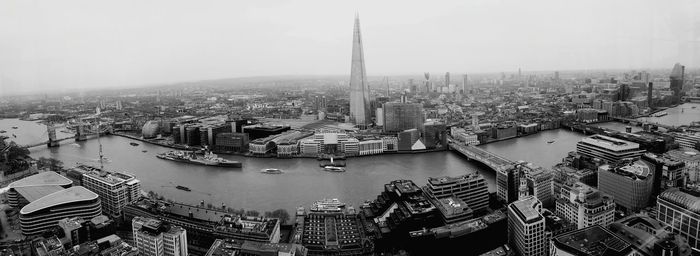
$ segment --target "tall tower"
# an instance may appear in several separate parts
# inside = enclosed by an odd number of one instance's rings
[[[450,73],[448,72],[446,72],[445,77],[445,86],[448,87],[450,83]]]
[[[351,66],[350,89],[350,117],[352,122],[359,125],[366,125],[371,122],[370,115],[370,111],[369,86],[367,81],[361,35],[360,28],[359,15],[356,14],[355,19],[353,36],[352,57]]]
[[[469,75],[465,74],[463,76],[463,81],[462,92],[463,94],[467,94],[468,92],[467,88],[468,84],[468,76]]]

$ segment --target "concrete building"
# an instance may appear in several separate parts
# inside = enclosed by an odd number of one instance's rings
[[[671,188],[660,194],[657,198],[657,214],[656,219],[664,223],[673,229],[674,232],[679,234],[686,239],[689,244],[696,252],[700,252],[700,234],[696,231],[700,230],[700,193],[695,189],[685,189]]]
[[[691,247],[683,237],[679,236],[668,230],[668,226],[646,215],[632,215],[615,222],[609,226],[609,230],[613,232],[617,237],[630,244],[632,251],[631,255],[648,256],[665,256],[669,255],[678,256],[689,256],[692,252]]]
[[[557,198],[555,210],[557,215],[572,223],[574,223],[578,229],[581,229],[596,225],[600,225],[606,227],[614,221],[615,205],[612,197],[580,182],[571,184],[567,184],[562,187],[561,192]]]
[[[308,252],[306,248],[299,244],[279,243],[266,243],[240,240],[226,239],[217,239],[208,250],[205,256],[234,256],[238,255],[257,256],[306,256]]]
[[[533,197],[529,197],[514,202],[508,205],[508,243],[522,256],[545,256],[548,252],[548,243],[545,232],[545,218],[541,215],[542,207],[541,202]]]
[[[489,204],[488,188],[485,179],[479,173],[472,173],[456,177],[442,177],[428,178],[427,184],[424,188],[426,194],[432,198],[439,199],[444,199],[454,197],[459,198],[475,212],[480,212],[484,211],[488,208]]]
[[[639,160],[635,161],[621,162],[616,165],[603,165],[599,167],[598,174],[598,189],[603,192],[612,196],[617,206],[626,213],[633,213],[648,206],[652,195],[654,179],[653,174],[653,166],[644,161]]]
[[[86,188],[98,194],[102,201],[102,210],[104,214],[113,219],[120,219],[123,207],[134,201],[140,197],[141,193],[140,181],[131,175],[118,172],[109,172],[105,170],[100,170],[99,168],[85,165],[81,165],[76,168],[86,171],[82,176],[82,185]]]
[[[239,153],[244,153],[248,152],[249,148],[249,144],[250,142],[248,134],[244,133],[218,133],[216,137],[214,149],[218,151],[225,151]]]
[[[159,220],[155,219],[140,217],[135,217],[132,221],[132,230],[135,246],[141,255],[148,256],[188,256],[187,241],[187,233],[183,228],[165,223]]]
[[[383,130],[388,133],[393,132],[399,132],[410,129],[422,129],[424,121],[423,105],[416,103],[410,103],[390,102],[384,104],[382,108],[384,112],[384,125]]]
[[[637,159],[646,151],[639,148],[639,144],[606,136],[602,135],[594,135],[583,139],[577,143],[577,153],[588,157],[601,159],[610,163],[616,163],[624,159],[629,158]]]
[[[594,225],[588,227],[560,234],[552,238],[550,242],[550,247],[549,256],[612,256],[626,256],[631,255],[632,251],[631,245],[618,237],[614,233],[599,225]]]
[[[32,175],[10,183],[7,187],[7,198],[10,206],[16,208],[21,208],[28,204],[52,193],[71,187],[74,181],[55,172],[48,171]]]

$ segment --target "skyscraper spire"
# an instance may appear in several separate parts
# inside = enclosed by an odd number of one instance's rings
[[[350,89],[350,117],[352,122],[359,125],[366,125],[370,123],[370,112],[369,85],[367,81],[361,35],[359,19],[359,14],[357,12],[355,18],[353,36],[352,57],[351,66]]]

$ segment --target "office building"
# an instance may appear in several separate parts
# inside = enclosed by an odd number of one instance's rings
[[[542,204],[534,197],[528,197],[514,202],[508,205],[508,243],[522,256],[545,256],[548,252],[548,243],[545,231],[545,219],[542,215]]]
[[[247,133],[249,136],[249,140],[252,141],[260,138],[264,138],[283,133],[290,130],[292,128],[289,126],[283,126],[261,125],[251,125],[242,127],[243,133]]]
[[[603,165],[598,168],[598,189],[603,192],[612,196],[617,206],[626,213],[633,213],[648,206],[653,190],[654,177],[653,174],[653,166],[645,161],[638,160],[632,161],[621,162],[615,165]]]
[[[682,148],[687,148],[698,149],[700,145],[700,132],[671,132],[669,133],[679,145]]]
[[[417,129],[409,129],[411,130],[406,130],[399,133],[398,132],[397,141],[397,147],[398,151],[409,151],[413,150],[414,146],[417,142],[418,144],[420,140],[420,131]]]
[[[659,155],[651,153],[645,153],[641,158],[642,160],[647,162],[653,167],[652,171],[654,179],[651,198],[653,202],[660,193],[670,187],[684,187],[685,174],[684,171],[685,167],[685,163],[680,161],[675,160],[664,155]]]
[[[244,153],[248,152],[249,144],[250,142],[248,133],[220,133],[216,135],[216,143],[213,149],[220,151],[224,151],[238,153]]]
[[[90,219],[98,216],[102,214],[100,197],[97,194],[81,186],[77,186],[60,190],[33,200],[19,211],[19,217],[22,234],[26,236],[32,236],[39,235],[48,230],[58,226],[59,220],[66,218],[70,218],[77,217]]]
[[[599,225],[606,227],[614,221],[615,205],[612,197],[580,182],[571,184],[566,184],[562,187],[561,192],[557,198],[555,207],[556,215],[561,217],[571,223],[574,223],[579,230],[590,226]]]
[[[308,252],[306,248],[299,244],[279,243],[266,243],[228,239],[217,239],[208,250],[205,256],[234,256],[238,255],[253,256],[306,256]]]
[[[62,190],[71,187],[74,182],[70,179],[52,171],[46,171],[26,177],[11,183],[7,187],[7,198],[10,206],[16,208],[21,208],[28,204],[45,196]]]
[[[422,132],[422,136],[424,143],[425,147],[429,149],[438,148],[442,148],[447,146],[447,129],[445,124],[440,122],[426,122],[423,126]]]
[[[371,124],[369,85],[365,68],[364,57],[360,27],[359,16],[356,16],[355,19],[353,35],[352,57],[351,64],[350,87],[350,119],[354,124],[361,125],[367,125]]]
[[[89,219],[76,217],[70,218],[66,218],[59,220],[58,225],[62,230],[68,240],[68,243],[72,246],[78,245],[89,241],[93,241],[110,235],[116,233],[116,226],[115,222],[104,215],[102,215]]]
[[[410,129],[421,129],[424,122],[423,106],[418,103],[410,103],[390,102],[384,104],[382,108],[384,112],[384,126],[383,128],[384,132],[398,132]]]
[[[450,74],[451,73],[447,72],[445,74],[445,86],[448,87],[449,87],[450,83]]]
[[[631,245],[618,237],[612,232],[605,228],[607,226],[594,225],[588,227],[560,234],[552,238],[550,242],[550,251],[549,256],[577,256],[581,255],[592,256],[627,256],[631,254],[632,250]]]
[[[685,66],[681,65],[680,63],[676,63],[673,68],[669,77],[670,81],[670,88],[673,93],[674,101],[674,103],[678,103],[680,99],[680,93],[681,93],[683,89],[684,77]]]
[[[139,198],[141,194],[140,181],[131,175],[118,172],[109,172],[105,170],[100,170],[99,168],[85,165],[77,166],[85,172],[82,176],[82,185],[86,188],[94,192],[100,196],[103,205],[102,209],[105,215],[113,219],[121,219],[122,209],[128,204]]]
[[[444,199],[452,197],[458,198],[468,205],[474,212],[481,212],[487,210],[489,203],[489,198],[487,185],[483,176],[477,173],[472,173],[456,177],[452,177],[444,176],[445,177],[428,178],[427,184],[424,188],[427,195],[432,198],[439,199]]]
[[[631,158],[635,159],[640,157],[645,151],[639,147],[639,144],[606,136],[602,135],[594,135],[583,139],[577,143],[577,153],[588,157],[601,159],[610,163],[616,163],[624,159]]]
[[[280,239],[280,219],[244,216],[233,216],[228,212],[218,209],[207,208],[203,205],[198,206],[167,202],[145,198],[140,199],[124,208],[124,220],[130,223],[136,217],[143,217],[155,219],[182,227],[187,231],[189,249],[190,253],[199,255],[207,253],[200,248],[207,248],[217,239],[230,239],[254,241],[270,243],[278,243]]]
[[[520,184],[521,172],[519,168],[514,167],[510,167],[497,170],[496,176],[497,194],[497,198],[502,202],[506,203],[510,203],[518,200],[518,189]]]
[[[183,228],[165,223],[159,220],[155,219],[140,217],[136,217],[132,219],[132,230],[135,246],[141,255],[148,256],[188,256],[187,239],[187,233]]]
[[[674,232],[679,234],[686,239],[689,244],[696,252],[700,252],[700,235],[698,232],[700,229],[700,193],[695,189],[687,189],[671,188],[661,193],[657,198],[657,220],[661,221],[672,228]]]
[[[682,182],[685,184],[700,184],[700,151],[695,149],[687,148],[682,148],[678,149],[671,150],[665,153],[664,156],[675,161],[681,162],[685,164],[683,171],[683,176],[688,178]]]
[[[668,226],[663,223],[648,216],[639,214],[641,215],[632,215],[617,221],[609,226],[609,230],[626,243],[630,244],[632,251],[629,255],[650,256],[665,256],[669,255],[678,256],[691,256],[692,250],[685,238],[677,235],[670,231]]]
[[[371,255],[374,250],[374,246],[367,234],[362,221],[353,208],[334,208],[331,210],[311,210],[307,212],[302,206],[297,211],[295,221],[295,229],[290,236],[292,238],[290,242],[296,244],[300,244],[308,250],[308,255],[330,256],[333,255]]]
[[[468,87],[468,76],[469,75],[465,74],[463,76],[463,82],[462,89],[461,93],[463,94],[467,94],[469,92]]]
[[[528,162],[521,161],[516,166],[520,172],[520,179],[524,178],[528,195],[533,195],[542,203],[544,207],[549,207],[554,204],[554,198],[552,194],[552,177],[553,179],[552,171]]]

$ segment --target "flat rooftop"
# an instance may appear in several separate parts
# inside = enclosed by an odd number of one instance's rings
[[[76,202],[93,200],[98,199],[98,195],[91,191],[81,186],[76,186],[70,188],[59,191],[43,197],[30,203],[25,206],[20,210],[20,214],[28,214],[51,207]]]
[[[459,182],[465,180],[469,181],[474,180],[483,179],[483,177],[478,173],[469,173],[471,174],[467,174],[459,176],[454,177],[448,176],[436,177],[432,177],[428,178],[428,183],[432,184],[433,185],[441,185]]]
[[[604,228],[598,225],[594,225],[583,229],[576,230],[558,235],[551,240],[560,248],[574,255],[583,255],[598,256],[609,255],[611,254],[606,254],[607,250],[612,250],[618,253],[617,255],[622,255],[621,252],[630,251],[630,244],[620,239],[611,232]]]
[[[64,188],[60,186],[49,185],[47,186],[37,186],[19,187],[15,189],[19,194],[29,202],[33,202],[50,194],[63,190]]]
[[[439,199],[436,204],[437,208],[441,211],[444,216],[449,218],[450,217],[470,213],[472,212],[472,209],[462,200],[456,197],[448,197],[450,198]]]
[[[614,151],[623,151],[630,150],[639,149],[639,144],[619,139],[607,136],[601,135],[592,135],[594,136],[587,137],[581,140],[581,142],[605,148]]]
[[[528,223],[542,219],[542,215],[540,214],[538,210],[533,208],[537,200],[535,197],[529,197],[529,198],[513,202],[508,207],[514,210],[520,217],[524,222]]]

